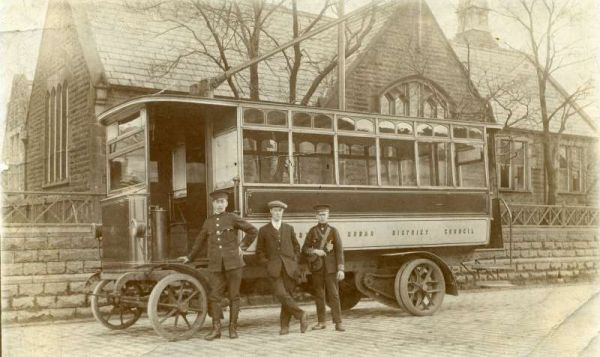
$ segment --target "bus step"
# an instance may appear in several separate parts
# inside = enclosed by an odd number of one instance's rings
[[[481,288],[510,288],[515,287],[515,285],[505,280],[498,280],[494,281],[477,281],[476,285]]]

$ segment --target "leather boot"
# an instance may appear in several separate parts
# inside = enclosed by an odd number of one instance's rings
[[[281,335],[285,335],[289,334],[289,326],[291,318],[291,316],[282,308],[280,316],[280,330],[279,334]]]
[[[302,314],[300,320],[300,329],[301,333],[305,333],[308,328],[308,316],[306,312],[302,312]]]
[[[230,306],[230,311],[229,332],[229,336],[231,339],[235,339],[239,337],[237,331],[237,322],[239,314],[239,303],[232,303]]]
[[[311,328],[313,329],[311,330],[321,330],[326,328],[326,323],[324,322],[319,322]]]
[[[220,319],[217,319],[213,318],[212,323],[213,330],[207,335],[205,336],[205,340],[206,340],[210,341],[221,337],[221,330],[220,332],[221,326]]]

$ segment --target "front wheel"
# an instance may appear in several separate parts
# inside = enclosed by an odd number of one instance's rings
[[[444,298],[445,292],[445,282],[443,273],[439,266],[434,262],[428,259],[421,258],[407,261],[396,274],[394,291],[398,304],[407,311],[414,315],[421,316],[432,315],[440,308]]]
[[[114,292],[115,280],[101,280],[96,286],[91,297],[91,307],[93,315],[97,321],[101,323],[106,327],[113,330],[120,330],[125,329],[133,325],[140,317],[142,313],[142,308],[140,308],[136,302],[140,299],[142,292],[138,284],[134,282],[130,282],[118,292]]]
[[[202,326],[205,320],[207,313],[207,294],[202,284],[195,278],[187,274],[174,273],[166,276],[157,283],[151,292],[148,303],[148,315],[154,329],[159,335],[171,341],[191,338]]]

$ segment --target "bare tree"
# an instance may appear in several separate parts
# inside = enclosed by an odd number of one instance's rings
[[[297,7],[297,0],[183,0],[175,2],[159,0],[149,3],[145,1],[134,4],[134,0],[128,0],[135,10],[152,12],[158,20],[170,25],[167,29],[156,35],[177,31],[187,32],[193,40],[186,49],[180,50],[176,57],[155,64],[152,69],[161,76],[173,72],[186,58],[193,56],[203,56],[218,67],[224,74],[233,67],[232,62],[248,62],[260,56],[270,46],[276,48],[283,42],[303,36],[328,19],[324,16],[333,6],[333,0],[324,0],[319,12],[313,15],[301,14]],[[300,102],[306,106],[324,80],[337,65],[337,55],[327,58],[311,58],[311,54],[303,48],[303,43],[297,43],[290,49],[281,51],[287,69],[289,84],[288,102],[293,103],[297,102],[298,76],[305,62],[317,73],[305,94]],[[248,67],[248,79],[234,75],[224,78],[235,98],[243,97],[246,87],[252,100],[260,100],[260,79],[259,63],[254,63]],[[371,29],[374,21],[374,9],[369,15],[362,18],[359,26],[346,25],[347,44],[346,56],[352,55],[362,45],[362,41]],[[282,38],[281,30],[271,27],[270,23],[275,21],[274,16],[290,16],[291,38]],[[291,2],[291,9],[283,9],[287,2]]]
[[[563,46],[557,41],[562,32],[580,15],[581,8],[576,0],[517,0],[505,4],[500,13],[507,18],[513,21],[525,33],[527,40],[527,48],[521,52],[526,60],[532,64],[537,81],[537,96],[539,100],[539,116],[542,125],[544,170],[546,179],[546,203],[552,205],[557,203],[558,179],[557,159],[559,143],[567,124],[568,120],[578,113],[577,101],[585,97],[592,88],[591,81],[587,81],[569,93],[564,94],[559,103],[555,104],[550,103],[548,89],[555,86],[552,76],[555,72],[588,59],[572,56],[578,43],[572,42]]]

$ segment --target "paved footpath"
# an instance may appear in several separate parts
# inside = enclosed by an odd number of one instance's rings
[[[576,284],[519,288],[507,290],[485,290],[462,292],[459,297],[447,296],[441,309],[435,316],[415,317],[372,301],[363,301],[344,314],[346,333],[335,332],[331,323],[325,331],[310,331],[301,336],[297,323],[292,326],[292,332],[286,336],[278,336],[278,308],[249,308],[241,312],[238,341],[226,338],[212,342],[204,341],[201,337],[210,330],[208,320],[198,337],[185,341],[167,342],[156,335],[146,318],[142,318],[137,324],[124,331],[111,331],[91,321],[2,327],[3,356],[199,356],[203,355],[244,356],[306,355],[315,356],[357,355],[402,356],[593,356],[600,355],[600,284]],[[314,306],[306,305],[311,314],[311,324],[315,321]]]

